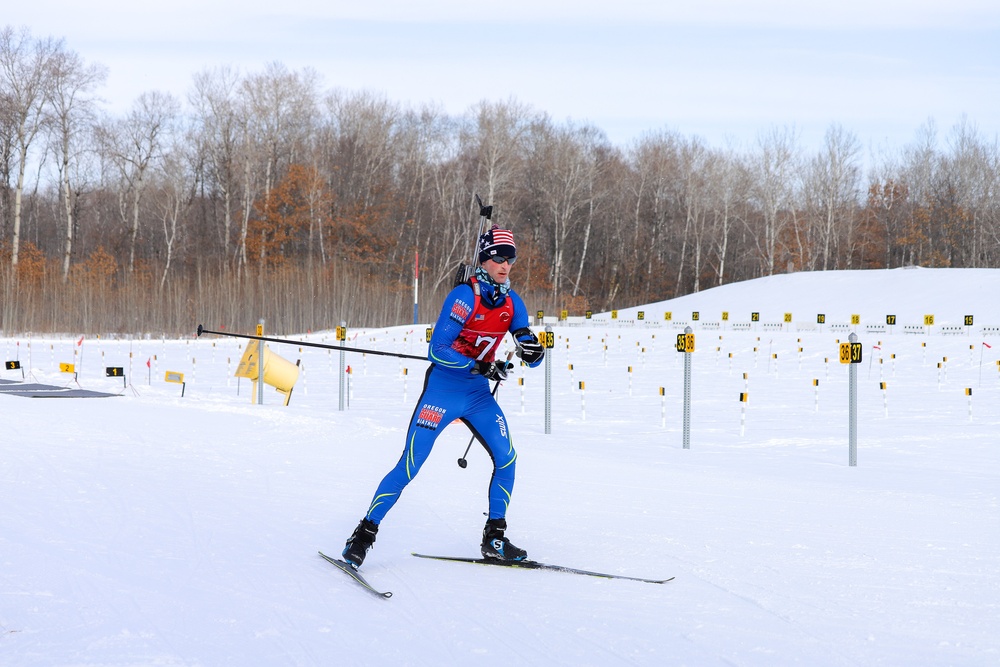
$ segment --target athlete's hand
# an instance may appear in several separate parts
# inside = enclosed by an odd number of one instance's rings
[[[539,361],[544,357],[544,347],[538,342],[529,342],[518,342],[516,350],[516,354],[521,360],[530,365]]]
[[[503,381],[507,379],[509,370],[514,366],[508,362],[503,360],[490,362],[477,361],[471,373],[482,375],[489,380]]]
[[[544,349],[533,332],[529,328],[524,328],[513,332],[516,344],[516,354],[521,360],[530,365],[541,361],[544,356]]]

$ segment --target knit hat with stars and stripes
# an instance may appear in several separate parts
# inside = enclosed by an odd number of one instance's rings
[[[516,249],[512,232],[506,229],[502,229],[495,225],[479,238],[479,259],[480,263],[487,261],[492,256],[499,255],[511,259],[516,258]]]

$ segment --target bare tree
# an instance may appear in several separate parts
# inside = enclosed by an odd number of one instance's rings
[[[746,202],[746,171],[732,150],[725,152],[716,152],[708,165],[709,196],[711,203],[711,238],[713,262],[715,270],[715,285],[723,285],[728,276],[727,271],[727,259],[734,229],[741,220],[741,202]]]
[[[513,202],[509,200],[513,193],[513,185],[523,171],[533,126],[542,120],[542,115],[514,99],[493,103],[483,100],[471,110],[473,121],[465,131],[470,135],[466,142],[472,144],[478,158],[476,179],[483,187],[482,196],[490,203],[505,201],[507,208],[512,208]]]
[[[118,192],[120,218],[128,233],[129,258],[127,271],[132,274],[135,268],[136,246],[140,228],[140,207],[146,184],[147,172],[154,161],[161,159],[164,146],[169,139],[179,112],[179,102],[171,95],[154,91],[141,94],[125,119],[104,124],[99,129],[99,136],[102,149],[115,167],[121,180]]]
[[[997,143],[989,144],[982,139],[977,127],[965,117],[952,130],[948,141],[951,151],[941,166],[953,194],[956,214],[965,224],[951,240],[952,249],[952,262],[958,265],[975,267],[993,265],[987,259],[987,248],[991,247],[987,239],[987,229],[995,224],[996,205],[990,203],[996,201],[999,176],[997,170]]]
[[[808,267],[823,270],[837,268],[837,248],[839,237],[850,238],[855,225],[856,213],[860,197],[860,143],[855,135],[837,124],[829,126],[825,135],[823,149],[810,161],[804,198],[810,204],[811,223],[807,229],[815,237],[817,249],[812,254],[818,261]]]
[[[651,290],[655,293],[676,293],[679,284],[671,281],[676,267],[677,276],[682,275],[684,254],[684,227],[677,223],[683,214],[680,203],[684,180],[681,167],[681,153],[686,140],[675,132],[659,131],[645,135],[635,147],[631,156],[639,180],[643,185],[640,195],[637,190],[634,213],[633,232],[627,243],[631,253],[635,253],[634,266],[641,269],[633,278],[636,282],[634,289]]]
[[[284,65],[274,62],[267,65],[264,72],[248,76],[242,82],[240,90],[240,108],[243,149],[243,218],[241,222],[240,245],[239,251],[241,264],[247,264],[246,245],[249,220],[259,189],[262,189],[263,203],[266,208],[271,189],[278,178],[280,172],[305,154],[316,114],[316,73],[308,69],[301,74],[288,71]]]
[[[779,249],[779,241],[793,211],[793,197],[796,185],[797,153],[795,130],[787,128],[773,128],[758,136],[757,151],[750,156],[750,163],[752,179],[751,195],[759,210],[762,229],[756,231],[754,235],[762,265],[762,274],[773,275],[776,269]]]
[[[682,294],[682,280],[688,246],[692,245],[691,272],[693,281],[691,286],[694,292],[700,291],[700,276],[702,268],[705,233],[709,201],[707,180],[711,156],[709,151],[700,138],[696,137],[682,143],[679,154],[680,182],[677,192],[679,206],[684,218],[684,227],[679,260],[677,264],[677,274],[675,297]]]
[[[0,29],[0,95],[4,100],[8,119],[17,174],[14,189],[12,241],[11,250],[11,267],[17,267],[20,243],[22,200],[25,182],[25,173],[29,158],[29,151],[46,120],[44,112],[51,86],[53,59],[62,48],[62,42],[51,38],[33,39],[26,27],[18,32],[8,26]]]
[[[61,277],[64,284],[68,280],[74,235],[75,192],[71,182],[72,169],[79,156],[84,139],[95,120],[95,108],[96,100],[92,95],[94,89],[105,81],[107,76],[106,68],[97,64],[88,65],[74,52],[60,50],[53,56],[50,101],[52,116],[51,132],[53,145],[58,159],[58,171],[62,194],[65,228]]]
[[[400,213],[403,205],[398,194],[399,183],[396,176],[403,144],[404,115],[400,106],[379,95],[368,92],[353,94],[336,91],[326,98],[329,143],[327,147],[332,189],[335,195],[335,240],[337,256],[367,262],[372,269],[376,265],[384,267],[378,271],[384,278],[387,271],[394,272],[403,252],[413,248],[401,248],[400,243],[405,232]]]
[[[577,253],[576,262],[585,260],[593,218],[590,214],[596,195],[594,185],[598,176],[600,148],[607,142],[603,134],[592,126],[559,128],[546,124],[537,128],[531,182],[537,192],[538,206],[542,212],[541,223],[551,243],[550,253],[552,270],[553,296],[557,295],[566,280],[572,253]],[[577,287],[571,283],[574,295]]]
[[[930,217],[925,210],[933,198],[933,185],[939,163],[939,157],[937,145],[937,125],[930,119],[918,129],[915,141],[903,148],[900,180],[907,182],[910,205],[907,210],[908,222],[903,237],[908,245],[906,263],[937,265],[936,253],[937,249],[933,241],[936,231],[928,224]]]
[[[193,89],[188,98],[194,110],[195,140],[202,148],[204,160],[209,172],[211,186],[221,198],[222,222],[219,237],[222,251],[221,256],[224,260],[232,258],[233,222],[236,211],[236,198],[240,180],[239,175],[238,156],[240,149],[240,120],[238,116],[238,93],[242,80],[235,69],[223,67],[213,70],[207,70],[195,75]],[[228,267],[228,263],[223,262],[222,266]]]
[[[470,222],[476,212],[470,211],[470,199],[474,182],[471,150],[463,145],[464,133],[458,129],[460,120],[450,118],[435,110],[425,108],[421,114],[420,129],[413,128],[409,131],[419,133],[408,144],[411,148],[404,153],[410,184],[405,202],[406,209],[412,212],[411,247],[419,249],[422,267],[421,276],[429,275],[430,279],[421,283],[426,293],[436,295],[443,284],[450,288],[458,266],[467,259],[471,245]]]
[[[302,73],[290,72],[280,63],[274,62],[267,65],[263,73],[250,75],[243,82],[242,91],[247,110],[251,112],[257,127],[257,137],[264,146],[265,198],[276,180],[280,169],[300,160],[305,153],[313,123],[316,117],[316,72],[306,69]]]
[[[151,172],[151,199],[161,224],[164,243],[164,257],[159,289],[162,294],[170,272],[179,238],[185,231],[182,221],[186,219],[198,185],[198,171],[193,164],[197,159],[195,152],[190,148],[193,144],[189,137],[173,137],[172,145],[165,147],[162,158]]]

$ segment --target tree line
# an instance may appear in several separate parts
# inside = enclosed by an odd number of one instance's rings
[[[61,41],[8,27],[0,29],[0,326],[5,332],[190,333],[197,324],[246,331],[263,317],[276,331],[298,332],[338,326],[382,326],[412,321],[413,273],[419,255],[421,320],[431,320],[471,249],[478,216],[474,195],[494,206],[494,222],[514,230],[520,253],[514,279],[530,308],[579,314],[658,301],[722,284],[791,271],[904,267],[1000,267],[1000,153],[996,137],[985,137],[964,117],[942,137],[930,119],[907,146],[866,152],[855,134],[837,123],[829,127],[818,151],[804,150],[794,127],[764,129],[752,145],[717,147],[668,129],[654,130],[625,146],[614,146],[595,125],[554,120],[516,99],[480,102],[456,117],[433,105],[410,107],[369,91],[322,90],[316,73],[272,63],[256,73],[216,66],[195,74],[184,101],[161,91],[143,92],[123,115],[103,111],[99,96],[108,71],[84,60]]]

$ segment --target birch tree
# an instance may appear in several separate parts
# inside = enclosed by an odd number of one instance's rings
[[[182,223],[186,219],[197,190],[199,170],[192,163],[198,158],[189,147],[194,143],[190,137],[172,137],[172,143],[164,149],[162,157],[152,172],[151,200],[160,224],[163,236],[163,263],[158,292],[162,294],[167,283],[179,243],[187,231]]]
[[[743,219],[741,203],[746,201],[746,183],[745,172],[737,156],[732,151],[724,152],[719,151],[715,153],[709,165],[709,196],[711,200],[711,238],[713,263],[715,276],[714,281],[716,286],[724,284],[728,276],[727,269],[727,259],[730,253],[730,244],[733,239],[735,229]]]
[[[20,246],[22,201],[25,184],[25,174],[32,145],[46,122],[45,109],[51,89],[53,61],[56,55],[62,48],[62,42],[50,38],[34,39],[26,28],[16,31],[8,25],[0,30],[0,96],[4,101],[13,160],[16,172],[14,188],[12,241],[11,246],[11,267],[16,269]]]

